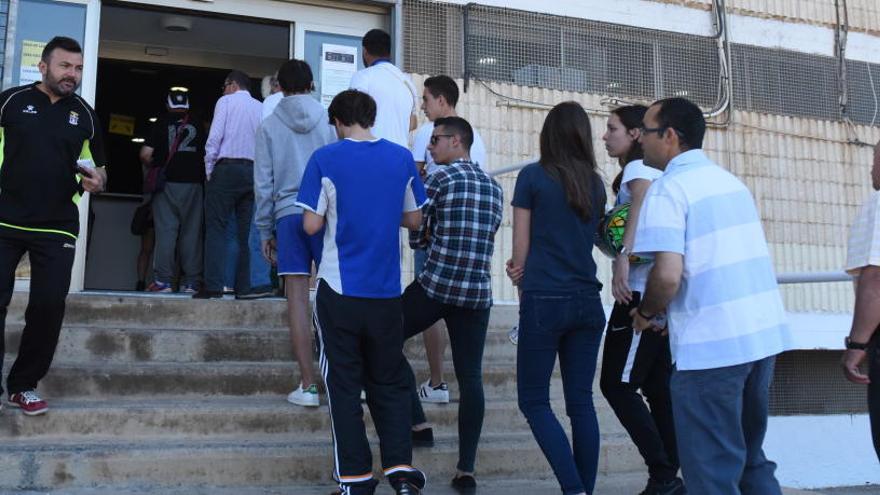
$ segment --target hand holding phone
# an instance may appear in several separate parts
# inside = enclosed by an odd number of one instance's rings
[[[90,159],[77,159],[76,172],[86,177],[93,178],[93,172],[95,167],[93,161]]]

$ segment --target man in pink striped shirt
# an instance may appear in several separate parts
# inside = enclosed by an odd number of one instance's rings
[[[227,76],[223,86],[224,95],[217,102],[206,146],[205,163],[207,177],[205,207],[205,253],[204,286],[193,297],[198,299],[217,298],[222,297],[225,260],[227,255],[225,233],[234,211],[237,222],[237,236],[239,248],[235,280],[236,297],[254,297],[250,280],[250,255],[248,240],[254,205],[253,178],[253,166],[256,133],[261,121],[262,104],[250,95],[250,78],[244,73],[235,69]],[[181,142],[178,149],[183,149],[188,143]]]

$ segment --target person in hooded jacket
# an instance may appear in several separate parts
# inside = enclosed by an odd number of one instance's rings
[[[300,386],[288,395],[288,402],[307,407],[317,407],[320,403],[312,361],[312,346],[308,313],[309,279],[313,262],[318,265],[323,247],[323,232],[308,236],[303,229],[303,210],[295,204],[303,174],[309,159],[315,150],[338,140],[334,128],[330,126],[326,111],[309,93],[314,90],[312,70],[305,61],[293,59],[284,63],[279,70],[278,78],[284,97],[270,116],[264,120],[257,134],[255,155],[254,182],[256,205],[256,225],[260,235],[263,255],[269,262],[277,265],[278,276],[284,276],[285,292],[288,303],[288,322],[295,355],[301,372]]]

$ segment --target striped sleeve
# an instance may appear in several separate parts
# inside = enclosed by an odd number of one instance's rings
[[[684,195],[655,181],[645,198],[639,217],[633,252],[638,253],[670,252],[685,255],[687,203]]]

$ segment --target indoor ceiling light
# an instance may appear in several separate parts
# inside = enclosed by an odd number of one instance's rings
[[[154,123],[157,121],[157,117],[150,117],[148,120],[149,122]]]
[[[192,20],[186,17],[170,15],[161,17],[160,24],[164,30],[172,32],[186,32],[191,30],[192,26]]]
[[[145,141],[145,139],[144,138],[136,137],[131,139],[131,142],[136,143],[144,143]]]
[[[175,86],[170,88],[170,91],[189,92],[187,87],[179,86]]]

